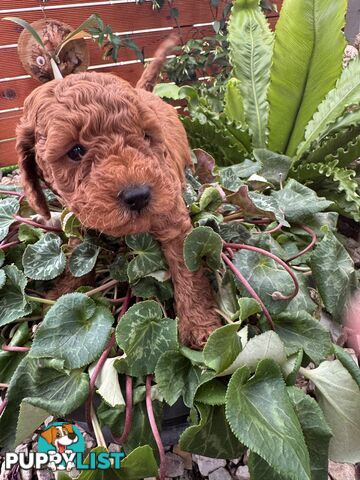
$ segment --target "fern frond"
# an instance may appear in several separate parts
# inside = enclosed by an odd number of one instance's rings
[[[351,107],[360,105],[360,58],[358,57],[351,61],[348,67],[344,69],[334,89],[330,91],[324,100],[319,106],[311,121],[308,124],[305,131],[305,141],[300,144],[296,154],[299,159],[303,154],[309,150],[313,142],[317,141],[326,135],[330,133],[329,126],[332,126],[330,130],[334,131],[350,124],[356,124],[356,120],[357,112],[352,112],[344,115],[344,112]],[[340,115],[344,117],[339,120]],[[346,118],[349,114],[350,118]]]
[[[233,76],[240,81],[239,87],[241,93],[246,121],[253,138],[253,144],[255,148],[265,147],[267,136],[267,124],[268,112],[267,91],[269,85],[273,43],[273,36],[265,17],[260,8],[257,0],[236,0],[233,5],[229,25],[229,33],[228,37],[230,48],[230,57],[233,68]]]

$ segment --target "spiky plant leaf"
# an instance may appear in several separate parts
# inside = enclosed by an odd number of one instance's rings
[[[356,105],[358,106],[360,102],[360,58],[355,58],[343,72],[334,89],[330,91],[326,97],[319,106],[311,121],[308,124],[305,131],[305,141],[299,145],[297,152],[297,159],[311,148],[312,143],[330,133],[329,126],[332,125],[332,130],[343,128],[350,125],[356,125],[359,120],[360,114],[359,110],[348,114],[339,119],[349,107]]]
[[[244,104],[243,99],[240,88],[240,80],[234,78],[230,78],[226,85],[226,88],[224,100],[224,110],[225,114],[230,120],[235,121],[242,125],[246,124],[245,119]]]
[[[230,54],[233,67],[233,75],[240,81],[239,88],[242,96],[245,116],[251,133],[253,137],[253,143],[255,147],[264,147],[266,143],[266,128],[268,113],[268,104],[266,98],[269,81],[273,41],[273,37],[265,17],[258,4],[258,0],[236,0],[233,6],[229,24],[229,33],[228,38],[230,46]]]
[[[338,150],[342,148],[346,150],[351,147],[346,147],[356,142],[360,134],[360,124],[359,126],[353,127],[346,129],[342,130],[331,136],[325,138],[320,144],[314,145],[310,152],[302,159],[302,163],[319,162],[324,162],[324,159],[332,154],[336,159]]]
[[[334,86],[341,72],[343,51],[345,47],[345,41],[342,32],[347,4],[347,0],[341,0],[334,2],[327,0],[285,0],[277,26],[275,39],[273,61],[268,99],[270,104],[269,123],[269,150],[285,153],[290,156],[294,155],[299,144],[304,137],[304,130],[316,110],[317,106]]]

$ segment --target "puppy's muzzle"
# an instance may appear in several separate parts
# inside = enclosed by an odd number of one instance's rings
[[[144,209],[149,203],[151,196],[151,188],[147,185],[133,185],[120,192],[118,195],[118,197],[123,204],[128,208],[133,211],[140,211]]]

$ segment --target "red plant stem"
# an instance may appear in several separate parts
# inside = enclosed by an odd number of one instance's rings
[[[8,345],[2,345],[2,350],[10,352],[27,352],[31,349],[29,347],[25,347]]]
[[[6,407],[8,402],[7,398],[6,398],[1,402],[0,407],[0,418],[2,414]]]
[[[270,314],[263,302],[258,295],[245,278],[241,273],[224,253],[221,254],[223,260],[238,279],[245,288],[250,294],[260,305],[264,314],[267,319],[271,329],[274,329],[274,324]]]
[[[62,232],[62,230],[58,228],[41,224],[38,223],[29,219],[22,217],[18,215],[14,215],[14,217],[18,222],[22,223],[38,228],[48,231],[53,232]]]
[[[311,237],[311,241],[308,246],[301,251],[295,255],[287,259],[286,262],[289,262],[305,254],[312,249],[315,244],[317,241],[317,236],[315,232],[309,227],[303,224],[299,225],[299,227],[306,231]]]
[[[123,303],[125,301],[126,297],[124,297],[112,299],[106,297],[107,300],[111,303],[116,305],[117,304]]]
[[[130,433],[132,424],[133,410],[133,380],[131,376],[126,375],[126,403],[125,420],[123,434],[119,437],[113,436],[114,441],[120,445],[125,444]]]
[[[86,291],[86,295],[91,296],[97,293],[104,291],[117,285],[120,282],[117,280],[112,280],[98,287],[87,292]]]
[[[115,344],[115,331],[111,337],[109,341],[108,345],[100,357],[95,367],[90,379],[89,388],[89,395],[85,407],[85,413],[88,425],[90,430],[92,429],[92,424],[90,415],[92,402],[94,391],[95,383],[98,376],[102,369],[109,354],[111,350]],[[129,288],[120,312],[118,322],[126,311],[130,302],[131,296],[131,291]]]
[[[19,242],[21,241],[14,241],[12,242],[7,243],[3,244],[0,244],[0,250],[4,250],[13,246],[15,246],[21,243]]]
[[[243,244],[224,243],[227,248],[238,250],[246,250],[253,251],[258,253],[269,257],[284,268],[288,273],[292,279],[294,284],[294,291],[290,295],[286,296],[278,292],[273,292],[278,295],[273,299],[285,300],[290,300],[298,294],[299,290],[299,285],[296,276],[289,266],[285,262],[275,255],[261,248]]]
[[[275,233],[280,230],[282,229],[283,225],[280,223],[275,227],[269,230],[259,231],[254,232],[252,233],[259,234],[265,233],[267,234],[271,234]]]
[[[23,195],[23,193],[13,191],[1,190],[0,191],[0,195],[6,195],[22,197]]]
[[[165,480],[165,452],[164,448],[155,419],[152,403],[151,395],[151,391],[152,375],[148,375],[146,378],[146,403],[147,413],[152,432],[157,445],[159,451],[160,461],[159,480]]]

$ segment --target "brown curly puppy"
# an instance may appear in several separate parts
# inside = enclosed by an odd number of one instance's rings
[[[121,236],[145,232],[153,234],[161,243],[173,280],[181,341],[194,348],[201,348],[211,332],[220,325],[210,285],[202,270],[192,273],[187,270],[183,258],[183,240],[192,228],[187,209],[182,198],[182,187],[184,183],[184,169],[191,164],[189,147],[185,131],[177,116],[175,109],[147,90],[153,86],[172,40],[168,40],[157,52],[157,57],[145,71],[136,88],[114,75],[99,73],[82,73],[71,75],[62,80],[54,80],[35,89],[25,101],[24,114],[17,130],[17,149],[23,184],[30,205],[44,217],[49,217],[49,211],[40,184],[40,178],[60,197],[68,208],[75,213],[85,226],[113,236]]]

